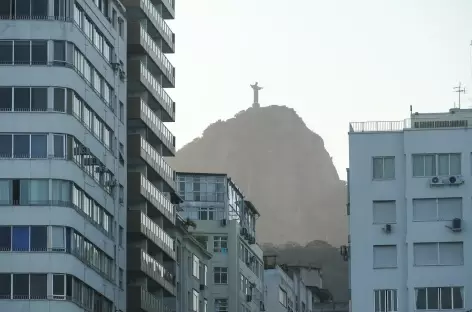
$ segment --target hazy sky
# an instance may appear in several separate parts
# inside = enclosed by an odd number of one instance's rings
[[[219,0],[176,0],[176,20],[168,23],[176,34],[176,54],[169,57],[176,67],[176,89],[168,91],[177,103],[177,122],[168,126],[177,137],[177,143],[179,148],[201,134],[209,124],[219,119],[227,119],[252,104],[252,91],[248,85],[257,80],[264,88],[260,94],[261,105],[285,105],[294,108],[311,130],[321,135],[341,177],[345,178],[345,169],[348,165],[348,125],[350,121],[385,120],[399,120],[408,117],[410,104],[415,112],[444,111],[452,107],[457,98],[452,88],[460,81],[472,89],[471,78],[472,0]],[[470,92],[463,97],[464,107],[472,105],[472,96]]]

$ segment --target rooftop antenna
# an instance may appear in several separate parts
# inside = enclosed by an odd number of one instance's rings
[[[466,93],[466,90],[464,86],[463,88],[461,82],[458,83],[460,84],[456,87],[454,87],[454,92],[458,93],[458,107],[460,110],[461,106],[461,93]],[[455,108],[455,105],[454,106]]]

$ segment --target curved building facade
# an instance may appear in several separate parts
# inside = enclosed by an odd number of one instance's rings
[[[0,311],[81,311],[104,312],[126,311],[126,283],[125,279],[126,259],[125,241],[126,225],[126,72],[126,36],[125,8],[115,0],[1,0],[0,5],[0,281]]]

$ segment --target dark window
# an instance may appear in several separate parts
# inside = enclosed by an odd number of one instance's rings
[[[65,157],[64,144],[64,136],[62,135],[54,135],[54,157],[60,158],[64,158]]]
[[[31,251],[46,251],[47,249],[47,227],[45,226],[32,226],[30,232],[31,230],[30,237]]]
[[[29,237],[30,239],[29,231],[29,227],[25,226],[14,226],[13,228],[12,249],[14,251],[29,251]]]
[[[31,57],[30,52],[30,41],[22,41],[18,40],[14,42],[14,64],[30,64]]]
[[[112,22],[113,28],[115,28],[116,30],[117,26],[117,12],[113,7],[112,12]]]
[[[54,16],[59,17],[64,17],[65,15],[65,0],[54,0]]]
[[[3,134],[1,135],[0,136],[0,158],[11,158],[12,156],[12,135],[8,134]]]
[[[13,274],[13,299],[28,299],[29,297],[29,274]]]
[[[47,135],[45,134],[40,134],[36,135],[31,135],[31,158],[47,158]]]
[[[12,183],[12,197],[13,205],[19,205],[20,197],[20,180],[13,180]]]
[[[30,0],[16,0],[16,4],[15,9],[17,18],[18,17],[25,17],[30,16],[31,7],[30,6]]]
[[[11,41],[0,41],[0,64],[12,64],[13,62],[13,42]]]
[[[56,299],[64,299],[65,297],[65,275],[63,274],[54,274],[53,277],[53,298]]]
[[[0,16],[4,18],[10,16],[11,8],[10,6],[11,2],[12,1],[0,1]]]
[[[33,299],[46,299],[47,297],[47,274],[30,274],[30,298]]]
[[[66,296],[71,297],[72,297],[72,277],[71,275],[67,275],[66,278]]]
[[[31,51],[32,55],[32,64],[37,65],[46,65],[47,63],[47,41],[42,40],[40,41],[32,41],[32,47]]]
[[[14,111],[29,111],[30,109],[30,95],[31,89],[29,88],[14,88]]]
[[[4,273],[0,274],[0,299],[11,299],[11,274],[7,274]]]
[[[54,91],[54,110],[57,111],[61,112],[65,112],[65,89],[61,88],[55,88]]]
[[[64,41],[54,41],[54,64],[57,65],[64,65],[66,60],[66,42]]]
[[[48,15],[48,0],[31,0],[31,15],[37,17],[44,17]]]
[[[0,251],[11,251],[11,227],[9,226],[1,226],[0,229]]]
[[[14,148],[13,150],[14,154],[14,158],[29,158],[30,156],[30,135],[15,135],[13,136]]]
[[[31,91],[31,110],[34,111],[46,111],[48,103],[47,102],[48,97],[47,95],[48,89],[46,88],[32,88]]]
[[[0,90],[0,100],[1,98],[0,105],[0,111],[11,111],[12,109],[12,88],[10,87],[1,87]]]

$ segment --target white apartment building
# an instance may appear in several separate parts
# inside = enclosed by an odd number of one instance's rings
[[[374,312],[442,310],[466,311],[472,309],[472,281],[468,274],[472,268],[472,228],[467,227],[472,223],[472,109],[452,109],[446,113],[412,114],[408,120],[397,122],[373,122],[351,123],[349,137],[348,204],[350,244],[349,249],[351,301],[352,312]]]
[[[225,174],[195,173],[186,173],[178,172],[177,177],[179,194],[185,201],[180,205],[182,217],[190,224],[189,229],[196,239],[204,245],[213,256],[208,264],[208,291],[213,300],[208,302],[207,310],[202,311],[192,310],[196,312],[257,312],[264,311],[263,284],[263,265],[262,250],[256,243],[256,220],[259,214],[253,204],[244,198],[243,194],[232,180]],[[201,261],[197,258],[193,260],[195,264],[194,269],[198,273],[198,263]]]

